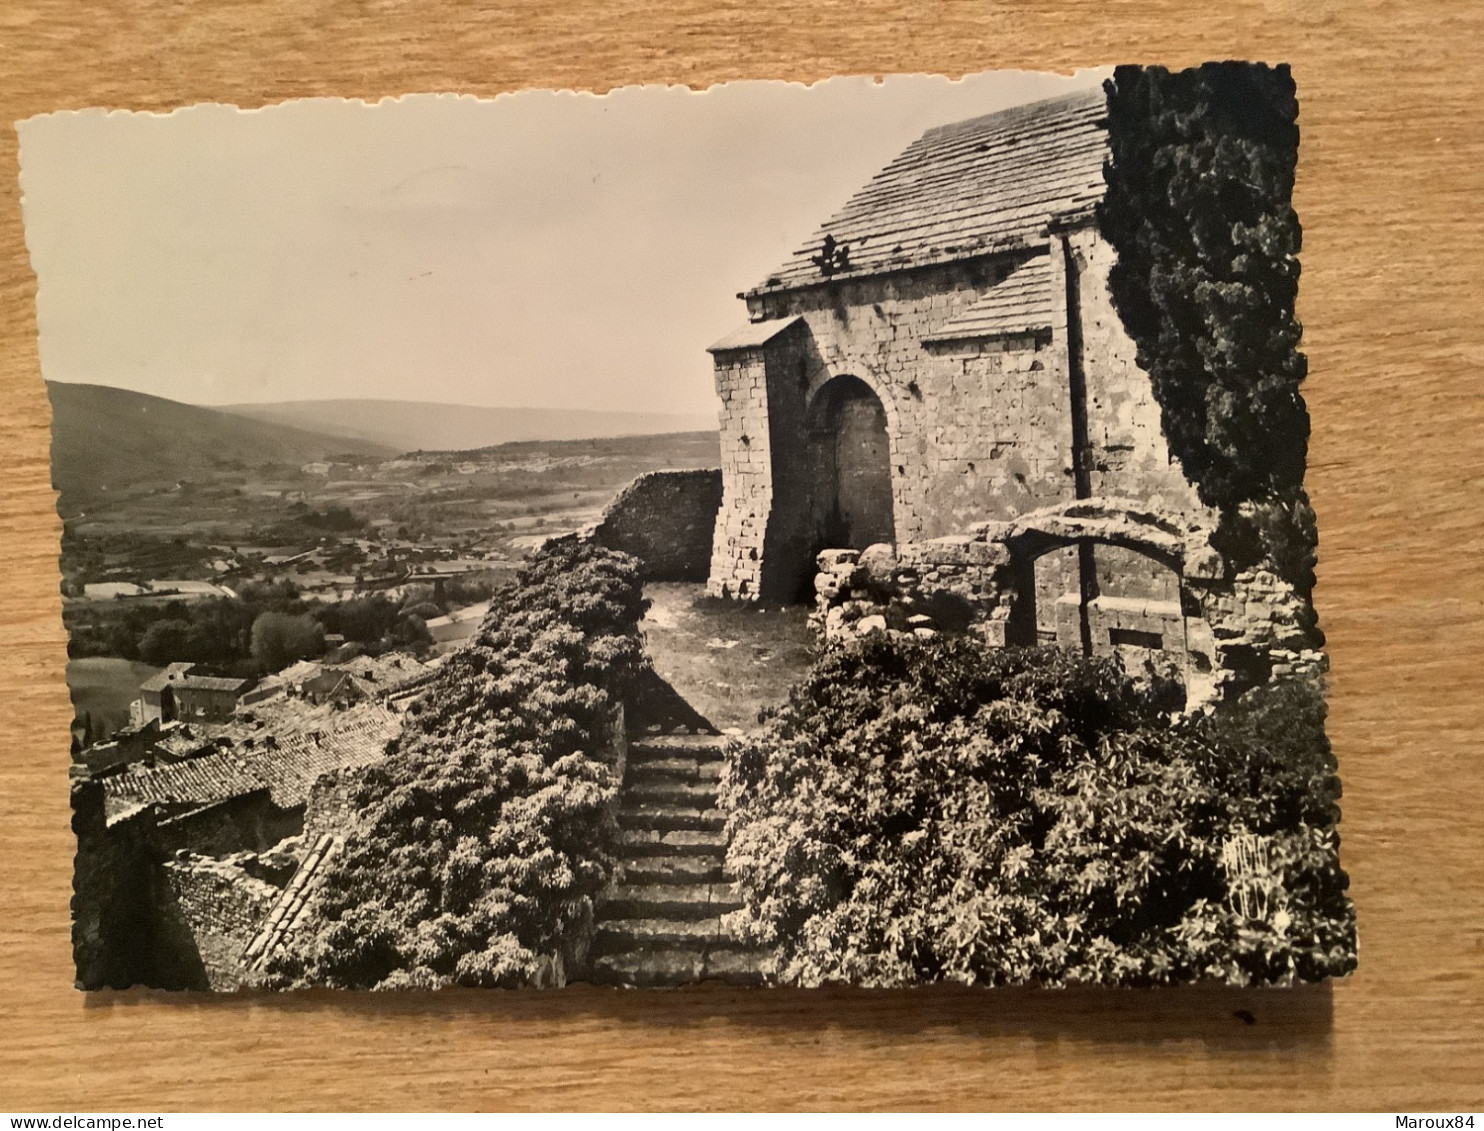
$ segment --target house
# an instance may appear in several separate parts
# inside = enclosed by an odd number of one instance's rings
[[[217,598],[229,598],[235,595],[230,590],[210,582],[197,580],[176,580],[166,579],[146,581],[143,586],[149,596],[168,596],[180,600],[199,600]]]
[[[170,690],[175,680],[189,672],[194,665],[187,663],[172,663],[163,671],[156,674],[140,685],[137,698],[131,705],[131,723],[135,726],[143,726],[151,722],[164,722],[173,718],[173,696]]]
[[[360,656],[337,662],[322,660],[302,660],[263,680],[240,700],[240,705],[256,707],[286,697],[320,706],[327,704],[346,706],[356,703],[401,701],[428,681],[437,669],[406,653],[392,652],[378,657]]]
[[[708,592],[745,600],[819,600],[819,617],[831,633],[847,622],[865,570],[883,588],[895,587],[925,632],[941,616],[973,623],[993,643],[1057,642],[1088,653],[1164,658],[1179,667],[1208,672],[1218,649],[1210,625],[1245,608],[1208,539],[1214,520],[1169,450],[1153,390],[1111,301],[1107,276],[1116,256],[1096,226],[1107,145],[1105,95],[1094,89],[931,129],[882,170],[768,277],[742,295],[749,321],[710,348],[721,409],[722,499],[712,538]]]
[[[131,722],[138,727],[151,721],[168,722],[175,720],[221,722],[230,719],[242,695],[252,685],[250,680],[231,677],[215,677],[196,673],[194,664],[174,663],[141,684],[138,697],[131,706]]]

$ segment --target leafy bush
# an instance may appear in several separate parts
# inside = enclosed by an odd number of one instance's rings
[[[916,642],[874,637],[824,656],[762,733],[733,744],[720,795],[729,815],[729,865],[739,877],[746,903],[737,924],[751,939],[777,947],[778,976],[787,982],[892,985],[939,979],[992,983],[1148,983],[1217,978],[1234,983],[1284,982],[1346,973],[1355,963],[1353,915],[1337,860],[1334,766],[1322,730],[1323,702],[1315,686],[1264,687],[1223,716],[1188,720],[1171,713],[1177,693],[1134,685],[1110,660],[1086,660],[1055,649],[993,650],[965,637]],[[1256,844],[1268,867],[1244,878],[1248,906],[1234,898],[1222,857],[1243,841]]]
[[[324,628],[315,618],[307,614],[292,615],[279,612],[264,612],[253,621],[251,631],[251,655],[268,672],[276,672],[296,661],[321,655],[324,650]]]
[[[611,879],[615,830],[611,809],[618,783],[595,745],[625,691],[645,665],[637,624],[645,610],[636,560],[568,538],[538,553],[513,587],[498,594],[475,640],[449,656],[438,678],[410,710],[406,728],[384,761],[350,775],[352,808],[360,815],[321,888],[319,929],[269,966],[270,983],[372,988],[538,985],[551,976],[551,956],[574,953],[591,922],[593,901]]]
[[[291,583],[249,584],[241,586],[237,600],[226,598],[187,602],[177,600],[161,605],[129,601],[76,603],[64,608],[64,622],[69,632],[68,653],[71,658],[98,655],[137,659],[160,666],[175,662],[201,663],[257,675],[259,666],[252,653],[252,626],[266,612],[296,618],[309,614],[322,625],[326,633],[339,633],[374,653],[404,645],[419,646],[430,641],[424,623],[404,614],[400,607],[379,594],[326,603],[311,603],[303,599]]]

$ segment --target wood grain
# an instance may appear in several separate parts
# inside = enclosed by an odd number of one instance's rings
[[[13,0],[0,7],[0,92],[7,121],[58,108],[101,104],[154,109],[213,99],[248,106],[306,95],[381,96],[434,89],[490,94],[530,85],[603,89],[634,82],[706,84],[729,79],[930,70],[956,74],[998,65],[1061,69],[1123,60],[1184,64],[1229,57],[1292,61],[1301,92],[1303,139],[1298,204],[1306,233],[1302,298],[1314,428],[1310,485],[1323,536],[1318,602],[1333,660],[1332,732],[1345,784],[1344,857],[1361,917],[1361,970],[1344,984],[1288,992],[758,992],[463,994],[434,998],[315,995],[226,999],[149,993],[84,995],[72,990],[68,930],[71,852],[66,784],[68,706],[56,562],[59,528],[47,469],[48,413],[35,351],[34,282],[23,245],[13,131],[0,134],[0,447],[7,473],[0,485],[3,735],[0,751],[0,1108],[39,1110],[390,1108],[952,1108],[1479,1109],[1484,1103],[1484,870],[1480,555],[1484,522],[1484,332],[1484,66],[1484,7],[1475,0],[1229,0],[1225,3],[989,0],[789,4],[776,0],[619,0],[592,6],[521,0],[492,7],[365,0]]]

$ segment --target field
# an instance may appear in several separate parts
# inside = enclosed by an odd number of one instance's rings
[[[420,452],[389,458],[362,456],[298,465],[275,462],[197,467],[193,477],[162,485],[153,480],[97,496],[87,509],[65,514],[62,562],[64,592],[75,597],[93,582],[208,579],[227,585],[285,578],[307,592],[350,589],[365,579],[388,579],[437,563],[446,563],[445,572],[506,571],[544,538],[580,528],[596,519],[613,496],[636,476],[655,469],[716,467],[720,456],[715,432],[586,440],[514,443],[468,452]]]
[[[54,386],[53,480],[62,486],[64,619],[74,639],[68,677],[78,718],[91,717],[95,735],[124,726],[139,683],[156,669],[133,661],[201,660],[201,645],[142,648],[153,621],[189,622],[198,608],[214,627],[237,619],[180,590],[179,582],[212,582],[214,600],[266,608],[273,601],[298,602],[293,613],[374,597],[423,620],[479,601],[545,539],[592,524],[623,486],[647,471],[718,466],[716,432],[507,443],[478,450],[391,452],[361,440],[360,450],[344,450],[349,441],[155,398],[88,386]],[[251,666],[240,640],[206,662]],[[147,588],[159,596],[109,597],[115,582]]]
[[[129,722],[129,704],[137,697],[139,685],[162,669],[147,664],[110,657],[87,657],[68,661],[66,677],[77,718],[91,717],[95,735],[111,734]]]

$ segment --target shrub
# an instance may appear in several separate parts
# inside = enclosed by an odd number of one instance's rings
[[[264,612],[253,621],[251,631],[251,655],[267,672],[276,672],[296,661],[320,655],[324,650],[324,630],[322,625],[309,614],[292,615],[279,612]]]
[[[400,615],[400,607],[380,593],[367,596],[353,597],[339,602],[326,604],[315,609],[314,614],[324,627],[326,632],[340,634],[348,640],[368,644],[375,644],[391,633]]]
[[[156,621],[148,627],[138,641],[138,656],[145,663],[164,666],[191,652],[191,623],[182,619],[165,619]]]
[[[1322,701],[1315,687],[1266,688],[1226,716],[1186,721],[1173,713],[1170,689],[1137,687],[1111,661],[1082,659],[1054,649],[993,650],[965,637],[916,642],[877,636],[825,655],[760,734],[732,746],[721,789],[731,842],[728,858],[746,899],[736,923],[747,937],[777,948],[777,974],[784,982],[895,985],[938,979],[992,983],[1146,983],[1218,978],[1235,983],[1292,981],[1348,972],[1354,961],[1353,915],[1337,860],[1334,770],[1322,732]],[[1270,871],[1245,879],[1265,914],[1252,920],[1234,909],[1222,851],[1245,837],[1260,845]]]
[[[553,955],[574,956],[591,922],[594,900],[611,879],[615,830],[611,807],[618,784],[595,741],[645,662],[636,626],[645,609],[635,559],[568,538],[542,549],[512,587],[499,594],[474,641],[449,656],[439,676],[410,710],[407,725],[384,761],[349,775],[353,808],[359,815],[321,888],[319,928],[269,965],[270,984],[375,988],[538,985],[552,976]]]

